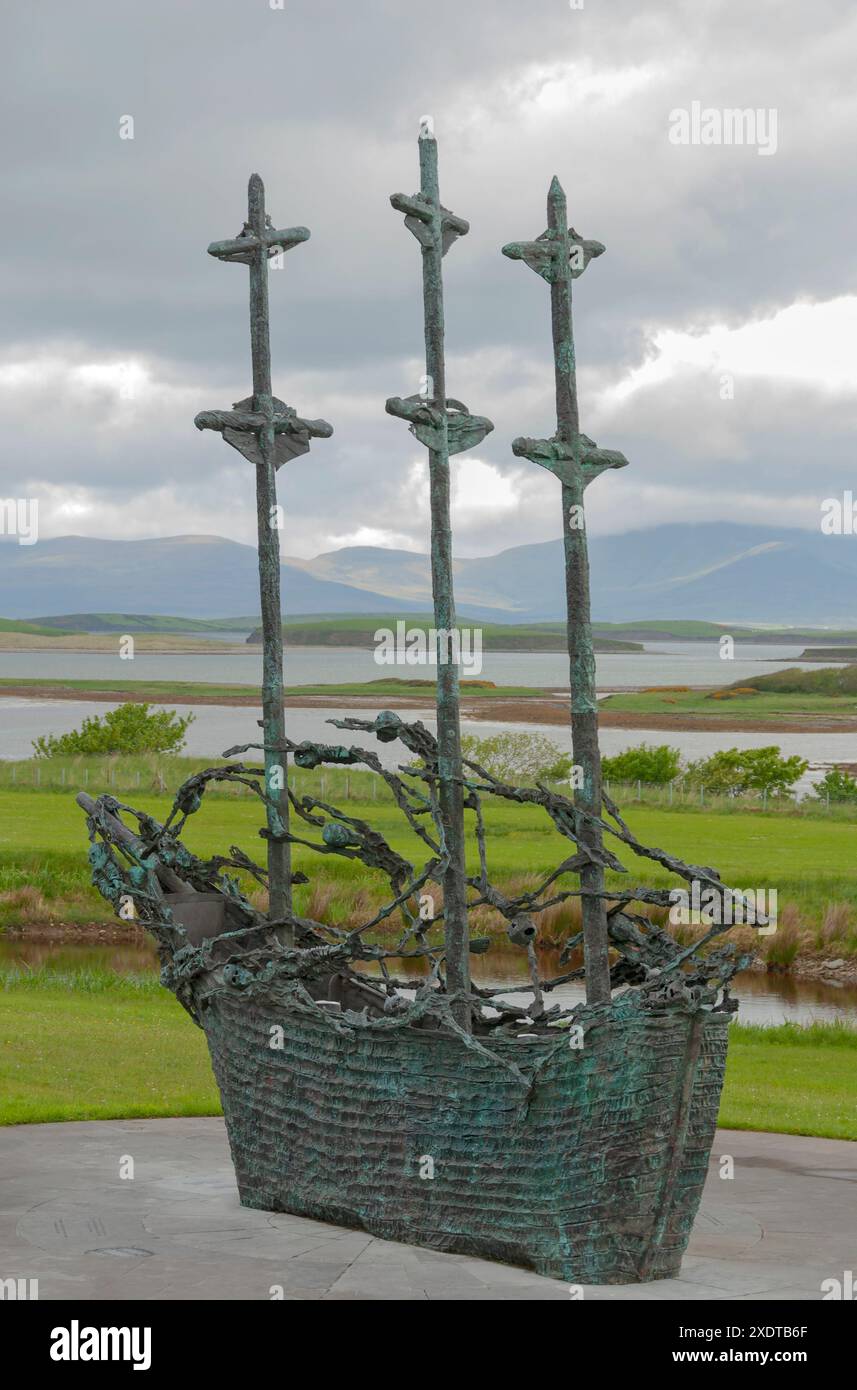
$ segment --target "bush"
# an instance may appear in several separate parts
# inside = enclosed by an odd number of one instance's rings
[[[714,794],[738,795],[750,791],[763,792],[772,796],[789,796],[792,788],[808,767],[808,763],[798,756],[781,757],[778,745],[741,750],[736,748],[719,751],[707,759],[692,763],[687,767],[686,778],[690,786],[698,786]]]
[[[824,778],[815,785],[814,792],[817,797],[826,801],[835,802],[848,802],[857,801],[857,780],[844,771],[838,768],[830,768]]]
[[[148,703],[124,703],[105,715],[86,718],[80,729],[58,736],[42,736],[32,742],[36,758],[47,758],[58,755],[129,753],[146,752],[177,752],[183,747],[187,728],[195,717],[192,713],[180,718],[175,711],[153,711]]]
[[[664,745],[656,746],[643,743],[616,756],[602,759],[602,775],[605,780],[628,783],[640,781],[649,784],[665,784],[674,780],[680,772],[680,750]]]
[[[543,780],[548,781],[562,781],[568,779],[573,760],[545,735],[520,732],[505,732],[488,738],[465,736],[461,741],[463,757],[479,764],[499,780],[510,782]]]

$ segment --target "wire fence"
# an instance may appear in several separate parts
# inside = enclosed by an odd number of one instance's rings
[[[86,790],[92,793],[172,795],[185,778],[218,760],[151,754],[60,757],[0,762],[0,789],[53,792]],[[829,796],[810,795],[798,801],[792,797],[771,795],[764,791],[728,795],[714,793],[680,778],[664,784],[604,781],[605,791],[619,807],[643,806],[714,812],[748,812],[795,816],[830,816],[837,819],[857,820],[857,803],[831,801]],[[359,769],[323,768],[309,770],[289,767],[289,784],[295,794],[363,803],[389,799],[385,783],[372,772]],[[207,795],[232,799],[253,794],[235,783],[212,787]],[[520,782],[540,780],[552,790],[574,794],[567,783],[518,776]]]

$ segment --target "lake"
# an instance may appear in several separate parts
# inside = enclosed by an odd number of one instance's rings
[[[22,679],[175,680],[258,686],[261,681],[261,650],[257,646],[245,652],[224,651],[195,654],[138,653],[129,661],[119,657],[118,638],[116,652],[0,652],[0,677]],[[733,661],[720,660],[716,641],[679,643],[647,643],[642,653],[597,654],[597,681],[600,689],[620,689],[659,684],[719,685],[759,675],[779,667],[796,664],[803,646],[789,645],[740,644]],[[387,676],[424,677],[432,674],[428,669],[410,666],[394,667],[377,665],[372,650],[357,648],[288,648],[283,665],[287,685],[330,684],[374,680]],[[480,677],[501,685],[568,686],[568,656],[563,653],[484,652]]]
[[[261,678],[260,650],[192,655],[143,653],[126,662],[119,657],[118,653],[0,652],[0,676],[25,680],[37,678],[203,681],[258,686]],[[678,643],[647,643],[643,654],[600,654],[597,658],[597,677],[600,692],[652,684],[715,685],[752,677],[797,662],[801,646],[742,644],[734,661],[721,661],[716,641]],[[754,747],[774,740],[785,753],[799,753],[813,764],[797,791],[803,795],[832,762],[857,761],[857,736],[847,733],[788,734],[687,732],[647,733],[636,730],[604,729],[601,734],[602,752],[610,757],[642,741],[669,742],[688,760],[705,757],[725,746]],[[87,701],[30,700],[0,697],[0,759],[20,759],[31,755],[33,738],[49,733],[59,734],[80,726],[84,717],[105,713],[113,705]],[[284,665],[288,684],[339,683],[378,679],[386,675],[426,675],[425,669],[379,667],[366,649],[295,648],[288,651]],[[217,758],[225,748],[259,737],[253,709],[202,705],[178,707],[180,713],[193,709],[195,721],[188,731],[186,752],[192,756]],[[482,677],[503,685],[564,686],[568,684],[567,657],[561,653],[519,653],[485,652]],[[354,713],[344,705],[332,710],[287,710],[287,731],[294,740],[328,741],[337,736],[326,720]],[[462,731],[484,737],[512,728],[542,732],[570,752],[570,732],[561,726],[515,725],[464,719]],[[400,761],[400,752],[388,745],[376,748],[387,767]],[[433,710],[428,702],[425,709],[408,712],[434,729]]]

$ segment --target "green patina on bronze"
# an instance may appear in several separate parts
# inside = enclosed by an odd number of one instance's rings
[[[268,286],[268,260],[272,255],[283,254],[311,237],[305,226],[276,231],[265,208],[264,184],[256,173],[248,181],[248,218],[238,238],[209,245],[208,253],[220,260],[249,266],[250,278],[250,313],[253,396],[236,404],[230,412],[208,411],[196,415],[196,428],[215,430],[256,466],[257,529],[263,642],[262,723],[269,795],[266,804],[271,919],[284,919],[291,908],[291,866],[286,761],[281,752],[284,734],[282,617],[280,591],[279,515],[276,494],[276,470],[282,463],[308,452],[310,437],[330,437],[333,428],[323,420],[304,420],[272,394]]]
[[[442,259],[456,239],[469,231],[469,224],[440,205],[437,146],[428,124],[423,124],[419,139],[420,193],[413,196],[392,194],[391,205],[405,216],[405,225],[420,243],[422,259],[426,376],[423,393],[407,398],[389,398],[386,405],[387,412],[408,421],[414,434],[429,451],[431,526],[431,568],[435,626],[440,634],[453,632],[456,622],[453,587],[450,512],[450,455],[476,446],[494,426],[487,418],[471,416],[464,405],[446,396]],[[468,997],[470,990],[461,762],[458,666],[453,660],[443,660],[442,637],[437,638],[438,793],[447,866],[443,877],[447,980],[456,1017],[464,1028],[470,1027]]]
[[[248,221],[239,238],[210,247],[210,254],[250,266],[254,395],[226,412],[203,412],[195,423],[218,431],[256,467],[261,593],[265,640],[262,740],[225,751],[230,761],[191,776],[179,789],[164,823],[106,796],[77,796],[87,815],[93,882],[125,919],[129,902],[158,945],[163,981],[207,1035],[243,1204],[357,1226],[379,1236],[510,1261],[577,1283],[619,1283],[676,1275],[701,1195],[722,1087],[732,976],[749,958],[714,942],[735,918],[735,895],[715,871],[641,844],[600,786],[585,528],[580,520],[586,483],[623,457],[597,448],[578,428],[569,283],[602,248],[567,229],[563,190],[553,181],[545,236],[504,249],[536,269],[552,286],[558,429],[552,440],[515,440],[513,450],[552,471],[562,482],[574,751],[586,779],[575,795],[506,783],[460,753],[457,667],[438,660],[438,734],[389,712],[328,722],[401,748],[394,770],[360,744],[291,741],[283,728],[278,528],[271,525],[277,467],[332,431],[324,422],[303,420],[271,394],[267,288],[267,257],[307,239],[305,228],[274,231],[265,215],[262,182],[253,176]],[[423,393],[386,402],[429,451],[435,624],[440,632],[455,627],[448,490],[450,457],[478,443],[492,427],[445,393],[441,256],[468,227],[439,203],[436,142],[425,128],[420,137],[421,190],[391,199],[422,246],[427,380]],[[292,844],[315,856],[338,855],[389,882],[390,899],[352,930],[296,913],[290,884],[311,879],[290,869]],[[541,881],[510,897],[492,879],[485,798],[535,808],[569,844],[568,853]],[[373,771],[404,818],[414,850],[406,858],[362,817],[271,775],[291,759],[301,768],[356,766]],[[265,811],[266,868],[238,847],[203,860],[184,845],[185,826],[219,782],[256,794]],[[641,857],[730,907],[692,947],[683,947],[646,912],[671,905],[670,889],[633,886],[605,891],[604,872],[627,873],[618,851]],[[468,914],[488,910],[527,957],[528,986],[480,988],[469,980],[469,954],[491,950],[491,937],[469,938]],[[542,979],[534,946],[540,914],[576,897],[582,902],[583,931],[566,941],[558,977]],[[567,1006],[550,1002],[558,985],[585,979],[587,1002]],[[251,903],[241,880],[269,889],[268,912]],[[473,831],[476,869],[466,869],[465,824]]]
[[[575,765],[581,769],[582,785],[576,789],[576,802],[584,816],[600,817],[602,805],[595,660],[591,628],[588,555],[584,513],[584,488],[605,469],[625,467],[628,461],[620,453],[598,449],[594,442],[580,432],[572,315],[572,280],[579,277],[591,260],[606,250],[601,243],[583,239],[568,226],[566,197],[557,177],[553,178],[547,198],[547,229],[535,242],[511,243],[502,248],[505,256],[522,260],[550,284],[557,428],[550,440],[519,438],[512,443],[513,452],[545,467],[561,481],[573,754]],[[587,1001],[600,1004],[610,998],[610,979],[603,868],[595,862],[581,869]],[[602,838],[595,819],[586,823],[585,840],[597,853]]]

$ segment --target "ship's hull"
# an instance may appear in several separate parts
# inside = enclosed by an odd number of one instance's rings
[[[629,1283],[678,1275],[705,1181],[723,1082],[728,1016],[703,1010],[634,1011],[617,1002],[591,1017],[579,1049],[562,1033],[528,1041],[494,1037],[486,1045],[492,1056],[470,1049],[455,1034],[379,1023],[350,1028],[312,1008],[259,992],[215,989],[200,1012],[223,1104],[241,1201],[249,1207],[292,1213],[365,1230],[380,1237],[512,1263],[576,1284]]]

